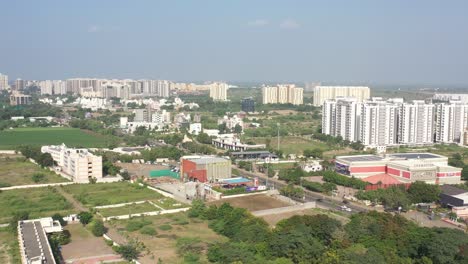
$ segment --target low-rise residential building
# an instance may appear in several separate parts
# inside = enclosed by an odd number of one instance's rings
[[[188,131],[190,134],[197,135],[202,132],[202,124],[200,123],[191,123],[189,127],[189,131]]]
[[[335,166],[336,172],[349,176],[360,178],[365,178],[373,175],[382,174],[387,174],[403,183],[418,181],[423,181],[432,184],[455,184],[460,183],[461,177],[461,168],[452,167],[448,165],[448,158],[444,156],[431,153],[396,153],[394,154],[387,154],[386,156],[368,155],[340,156],[336,157]]]
[[[50,153],[53,159],[65,174],[69,175],[74,182],[87,183],[91,179],[99,180],[103,178],[102,171],[102,157],[90,153],[87,149],[69,148],[64,144],[60,145],[56,145],[44,146],[40,149],[42,153]]]
[[[454,186],[447,185],[443,185],[441,188],[440,201],[441,205],[451,208],[452,212],[456,213],[458,217],[468,218],[468,191]]]
[[[212,182],[216,182],[222,179],[231,178],[231,160],[228,158],[212,156],[182,156],[180,163],[181,165],[180,170],[180,174],[183,180],[186,181]]]

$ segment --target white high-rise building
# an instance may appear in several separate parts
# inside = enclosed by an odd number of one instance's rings
[[[345,140],[349,141],[354,142],[359,140],[359,132],[360,110],[359,104],[355,98],[339,98],[336,100],[326,100],[323,105],[322,118],[322,133],[336,137],[341,136]]]
[[[74,182],[87,183],[92,178],[99,180],[103,178],[102,171],[102,157],[94,155],[86,149],[79,149],[69,148],[64,144],[60,145],[43,146],[41,149],[41,153],[50,153],[53,159],[61,168],[63,172],[71,176],[71,177]]]
[[[263,104],[274,104],[278,103],[278,91],[277,87],[265,86],[263,87],[262,88],[262,100]]]
[[[227,101],[227,91],[229,87],[227,83],[221,83],[215,82],[217,83],[212,83],[209,90],[210,92],[209,94],[211,98],[215,101]]]
[[[361,105],[360,122],[360,141],[363,145],[372,147],[383,146],[397,145],[398,125],[398,116],[399,106],[396,104],[388,103],[384,101],[371,101]]]
[[[8,76],[0,73],[0,91],[3,90],[5,90],[9,88],[8,81]]]
[[[262,104],[287,104],[289,103],[295,105],[299,105],[303,104],[303,88],[296,87],[292,84],[282,84],[284,85],[273,86],[275,87],[267,86],[262,87]]]
[[[399,130],[398,143],[410,145],[427,144],[432,144],[434,141],[434,104],[427,104],[421,100],[413,100],[413,103],[405,103],[401,105],[399,116]]]
[[[359,86],[317,86],[314,88],[313,105],[316,106],[322,106],[323,102],[330,99],[336,99],[340,97],[355,97],[358,102],[362,102],[370,98],[370,91],[369,87]]]
[[[435,104],[436,112],[435,131],[436,135],[435,140],[436,142],[447,143],[461,143],[464,131],[468,126],[468,104],[464,103],[460,101],[451,101],[447,104]]]

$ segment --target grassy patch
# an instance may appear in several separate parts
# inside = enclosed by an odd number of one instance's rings
[[[139,204],[132,204],[120,207],[98,209],[98,211],[103,217],[116,216],[134,214],[143,213],[147,212],[160,211],[160,209],[151,204],[147,202]]]
[[[80,184],[76,184],[63,186],[63,189],[67,192],[73,195],[75,198],[86,206],[96,207],[94,206],[108,205],[140,201],[162,199],[162,195],[145,187],[125,182],[117,182],[115,183]]]
[[[108,145],[108,143],[115,141],[115,137],[106,136],[87,131],[85,131],[75,128],[49,128],[18,128],[4,131],[0,131],[0,149],[13,149],[19,145],[51,145],[64,143],[68,146],[73,147],[104,147]]]
[[[291,136],[284,136],[280,138],[280,149],[286,154],[293,154],[302,155],[303,151],[307,149],[312,149],[317,148],[325,150],[331,148],[322,142],[308,139],[303,137]],[[268,138],[270,141],[270,145],[276,149],[277,145],[277,137],[272,138],[256,137],[252,137],[248,138],[245,138],[245,142],[252,141],[258,144],[266,144]]]
[[[17,238],[17,234],[12,232],[6,228],[0,228],[0,263],[21,263],[21,259],[19,247]]]
[[[177,241],[186,237],[197,238],[201,241],[203,249],[206,249],[208,244],[214,243],[219,241],[222,242],[227,240],[226,238],[217,234],[208,227],[207,221],[200,220],[194,221],[194,219],[188,218],[186,213],[173,214],[154,216],[148,216],[135,218],[128,220],[113,220],[108,223],[117,228],[123,235],[127,236],[131,239],[135,239],[143,243],[147,249],[143,254],[141,259],[143,263],[156,263],[159,257],[163,263],[184,263],[184,256],[177,254]],[[151,221],[151,224],[146,225],[137,231],[126,231],[127,222],[144,220],[145,221]],[[145,234],[141,234],[143,229],[149,229],[153,228],[157,230],[157,234],[153,236]],[[198,263],[207,263],[205,254],[207,250],[203,250]],[[166,225],[170,226],[171,223],[172,228],[168,230],[162,230],[158,227]],[[178,225],[174,222],[183,222],[188,220],[189,224],[182,225]]]
[[[39,166],[35,164],[30,162],[23,157],[16,157],[16,155],[6,155],[4,156],[0,156],[0,186],[15,186],[20,185],[39,184],[48,183],[67,182],[68,180],[47,169],[43,169]],[[33,181],[33,174],[41,174],[45,176],[37,182]]]
[[[19,189],[0,192],[0,223],[7,223],[15,212],[24,211],[29,213],[29,218],[36,218],[48,216],[58,213],[65,215],[73,213],[73,206],[53,188],[31,188],[26,191]]]
[[[181,203],[173,199],[167,197],[163,197],[163,198],[152,201],[155,204],[161,207],[166,210],[170,209],[174,209],[188,207],[188,205],[186,204]]]

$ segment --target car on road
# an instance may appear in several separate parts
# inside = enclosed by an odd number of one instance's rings
[[[342,206],[340,206],[340,209],[343,211],[351,212],[353,210],[345,205]]]

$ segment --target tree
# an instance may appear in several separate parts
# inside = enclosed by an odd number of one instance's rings
[[[136,245],[132,243],[128,243],[130,244],[123,245],[116,248],[116,252],[122,256],[125,260],[130,261],[134,259],[137,259],[140,253],[140,251]]]
[[[241,132],[242,134],[243,128],[241,125],[237,124],[236,124],[234,128],[234,133],[240,134]]]
[[[461,178],[464,180],[468,180],[468,165],[465,165],[462,170],[461,174]]]
[[[138,126],[135,130],[133,134],[137,136],[142,136],[146,135],[147,131],[146,127],[142,126]]]
[[[61,214],[57,213],[56,212],[53,216],[52,214],[52,219],[55,221],[59,221],[62,226],[65,226],[67,223],[63,218]]]
[[[412,183],[407,192],[408,192],[409,198],[412,203],[427,203],[434,202],[439,200],[439,196],[441,191],[439,186],[437,185],[431,185],[421,181],[417,181],[413,183]]]
[[[303,151],[303,155],[309,158],[309,157],[318,158],[322,158],[323,156],[323,150],[318,148],[313,148],[315,149],[307,149]]]
[[[88,226],[91,232],[97,237],[101,236],[106,233],[107,230],[103,223],[103,221],[99,219],[93,219],[89,224]]]
[[[86,225],[91,222],[91,221],[93,217],[93,215],[89,212],[83,211],[81,212],[77,215],[79,219],[80,223],[83,223],[81,224]]]
[[[202,133],[199,134],[196,139],[199,143],[206,144],[211,144],[212,142],[212,141],[211,137],[207,134],[202,132]]]
[[[39,164],[43,167],[49,167],[54,165],[55,163],[50,153],[41,153],[43,154],[39,155],[36,161]]]

